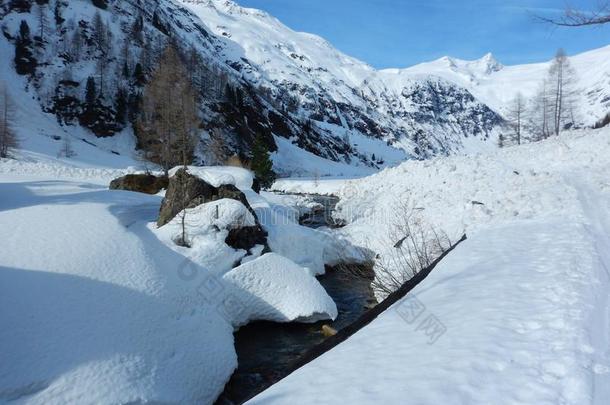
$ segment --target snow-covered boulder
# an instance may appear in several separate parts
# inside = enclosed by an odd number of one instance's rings
[[[235,184],[235,178],[229,175],[222,176],[202,175],[208,173],[209,169],[203,170],[197,170],[197,174],[191,174],[192,167],[187,170],[181,168],[174,171],[169,180],[169,185],[164,199],[161,208],[157,225],[162,226],[167,223],[185,208],[193,208],[205,203],[225,198],[229,198],[239,201],[249,209],[254,214],[245,196]],[[210,184],[205,178],[212,179],[214,184]]]
[[[164,242],[186,256],[196,263],[209,270],[222,273],[232,268],[247,256],[258,257],[267,247],[266,233],[257,223],[256,219],[247,207],[240,202],[232,199],[222,199],[190,208],[173,218],[170,222],[154,231]],[[185,220],[185,239],[190,248],[181,248],[174,243],[182,239],[182,214]]]
[[[251,227],[256,225],[256,219],[247,207],[239,201],[231,199],[223,199],[199,205],[193,208],[186,209],[185,218],[185,222],[186,230],[192,233],[193,236],[200,235],[207,235],[209,230],[219,231],[222,230],[231,230],[244,227]],[[166,226],[170,228],[181,227],[181,214],[172,219]]]
[[[219,187],[223,185],[235,185],[239,190],[251,189],[254,182],[254,176],[252,172],[244,168],[227,166],[205,166],[201,167],[197,166],[189,166],[187,171],[191,174],[207,182],[215,187]],[[174,168],[169,173],[171,177],[180,169],[178,168]]]
[[[243,325],[255,320],[263,320],[279,322],[316,322],[320,320],[334,319],[338,316],[337,308],[334,302],[317,280],[307,270],[288,259],[275,253],[269,253],[257,259],[244,264],[232,270],[223,276],[223,280],[232,288],[235,300],[239,305],[232,306],[232,319],[236,327]]]

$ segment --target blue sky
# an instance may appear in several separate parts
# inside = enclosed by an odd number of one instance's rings
[[[476,59],[491,51],[500,62],[508,65],[541,61],[550,59],[558,47],[563,47],[570,55],[610,44],[610,27],[582,28],[553,28],[534,19],[531,14],[556,15],[566,4],[568,0],[237,0],[241,5],[266,10],[294,30],[315,33],[325,38],[341,51],[365,61],[378,68],[404,67],[448,55],[464,59]],[[586,10],[594,7],[598,0],[570,0],[568,4]]]

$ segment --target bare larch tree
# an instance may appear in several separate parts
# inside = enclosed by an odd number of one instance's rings
[[[531,105],[529,117],[530,125],[536,141],[548,138],[550,134],[550,122],[552,121],[551,106],[551,98],[549,92],[549,82],[547,77],[542,83],[537,93],[531,100]]]
[[[559,135],[563,126],[569,118],[570,98],[574,96],[572,87],[575,80],[575,74],[570,64],[568,57],[563,49],[559,49],[553,61],[549,70],[549,80],[551,96],[552,120],[553,130],[555,135]]]
[[[514,131],[514,138],[515,142],[519,145],[521,144],[522,136],[521,138],[526,105],[525,99],[520,92],[515,97],[511,104],[510,111],[509,109],[508,119]]]
[[[72,142],[71,137],[67,134],[66,133],[63,137],[62,144],[58,154],[58,157],[72,158],[72,157],[76,156],[76,152],[74,150],[72,146]]]
[[[9,157],[9,148],[14,148],[18,146],[18,141],[13,127],[14,107],[13,103],[8,92],[7,86],[0,82],[0,158],[5,158]]]
[[[196,93],[190,81],[190,77],[174,46],[170,45],[164,51],[157,69],[153,73],[151,79],[144,91],[142,107],[142,112],[137,122],[138,135],[141,145],[149,160],[160,165],[163,169],[166,175],[172,167],[179,165],[185,166],[191,163],[195,145],[195,137],[199,122],[197,111]]]

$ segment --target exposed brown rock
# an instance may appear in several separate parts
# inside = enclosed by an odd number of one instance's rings
[[[163,226],[169,222],[185,208],[193,208],[206,203],[223,199],[231,199],[239,201],[251,212],[255,219],[256,225],[234,229],[230,230],[225,242],[233,248],[248,250],[257,245],[265,245],[265,251],[269,251],[267,243],[267,234],[260,224],[254,211],[249,204],[244,194],[234,185],[223,185],[215,187],[200,178],[189,173],[183,169],[179,169],[169,180],[169,185],[161,206],[157,226]]]
[[[131,174],[115,179],[111,182],[109,188],[112,190],[123,190],[144,193],[153,195],[158,193],[162,190],[167,188],[169,182],[167,177],[163,176],[158,177],[150,174]]]

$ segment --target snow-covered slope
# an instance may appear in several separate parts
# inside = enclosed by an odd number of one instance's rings
[[[511,66],[503,66],[490,53],[477,61],[465,61],[449,57],[445,57],[435,61],[421,64],[402,70],[386,71],[392,74],[407,76],[422,74],[431,74],[442,77],[467,89],[479,100],[499,112],[506,113],[510,103],[518,93],[528,98],[534,97],[541,87],[548,74],[551,62]],[[586,125],[593,125],[610,111],[610,46],[571,56],[569,60],[575,72],[574,90],[576,97],[577,121]]]
[[[430,76],[414,77],[399,88],[386,86],[382,74],[364,63],[343,54],[315,35],[294,32],[266,13],[241,7],[235,3],[223,0],[101,1],[107,7],[97,8],[88,0],[52,0],[32,5],[29,12],[4,4],[0,12],[3,35],[0,39],[3,77],[11,86],[11,95],[21,104],[21,99],[34,99],[39,105],[29,117],[32,121],[42,120],[37,110],[61,124],[44,125],[49,136],[61,136],[67,126],[70,132],[95,132],[99,137],[120,133],[131,138],[131,125],[145,78],[155,66],[156,58],[172,36],[188,60],[193,81],[201,92],[202,144],[198,156],[205,164],[214,160],[207,147],[213,130],[220,131],[227,155],[237,152],[248,156],[254,134],[263,134],[271,150],[291,148],[286,143],[276,142],[274,136],[287,140],[299,148],[328,160],[368,170],[395,164],[410,157],[423,158],[485,148],[503,120],[494,111],[478,101],[465,89],[451,82]],[[38,63],[34,74],[16,81],[8,73],[13,67],[14,48],[21,21],[26,21],[30,27],[33,54]],[[86,80],[92,77],[101,93],[96,122],[86,121],[84,100]],[[97,12],[107,28],[112,46],[103,52],[98,49],[94,19]],[[127,122],[118,122],[120,117],[119,88],[127,95]],[[281,173],[292,172],[294,165],[279,157],[275,165]],[[241,96],[228,97],[228,85]],[[38,18],[40,11],[46,17],[41,30]],[[117,152],[131,154],[129,147]],[[300,159],[307,155],[292,153]]]
[[[188,61],[192,79],[200,91],[203,123],[199,160],[208,164],[217,158],[210,154],[208,146],[213,132],[219,132],[225,144],[224,154],[240,153],[248,156],[254,135],[262,133],[272,151],[280,150],[275,162],[279,173],[315,174],[308,170],[295,168],[294,161],[281,158],[286,152],[306,162],[307,155],[294,150],[293,146],[328,160],[354,167],[360,173],[396,164],[408,158],[420,158],[493,149],[496,145],[496,136],[503,128],[502,114],[517,90],[528,96],[538,90],[549,64],[504,67],[489,54],[477,61],[463,61],[447,57],[405,69],[376,70],[365,63],[341,53],[325,40],[312,34],[295,32],[267,13],[242,7],[228,0],[101,1],[108,6],[100,9],[87,0],[51,0],[31,7],[30,12],[3,6],[0,12],[4,37],[0,38],[3,72],[13,69],[13,49],[21,20],[28,21],[33,39],[32,52],[39,63],[36,71],[26,84],[3,73],[15,99],[34,98],[46,114],[77,132],[83,132],[82,125],[102,136],[118,132],[126,139],[131,137],[131,126],[144,79],[134,78],[140,67],[144,77],[154,68],[157,57],[168,41],[169,36],[173,37]],[[593,124],[606,115],[610,97],[608,47],[573,57],[573,64],[580,78],[577,86],[579,123]],[[111,46],[104,66],[104,94],[96,123],[82,118],[85,83],[88,77],[101,81],[100,51],[96,50],[93,19],[98,12],[111,35]],[[128,122],[119,123],[118,88],[128,95]],[[47,126],[47,131],[59,137],[66,128]],[[41,9],[46,18],[40,39],[38,15]],[[75,33],[80,33],[81,41],[75,46]],[[227,94],[227,84],[235,90]]]
[[[318,189],[344,197],[338,206],[348,223],[343,231],[348,240],[373,250],[383,259],[396,250],[391,231],[405,201],[413,202],[422,223],[430,223],[456,237],[466,231],[469,239],[454,250],[413,292],[345,342],[286,378],[250,402],[254,404],[280,404],[297,397],[302,404],[364,403],[469,404],[606,404],[610,394],[610,237],[610,129],[577,131],[542,142],[469,157],[439,158],[423,162],[408,162],[364,179],[352,181],[322,181]],[[294,179],[283,186],[306,191],[315,184]]]
[[[299,112],[317,121],[325,122],[324,128],[339,136],[365,134],[391,142],[411,156],[422,157],[460,152],[466,148],[464,138],[475,138],[483,144],[502,121],[494,112],[476,100],[462,86],[430,76],[411,77],[409,84],[403,82],[400,87],[388,86],[386,76],[365,63],[340,52],[325,40],[313,34],[294,32],[272,16],[259,10],[244,8],[231,1],[221,0],[179,0],[191,10],[216,34],[234,40],[240,47],[228,47],[221,53],[247,77],[295,97],[301,107]],[[388,152],[380,148],[375,157],[388,161]],[[362,147],[360,143],[352,141],[358,149]],[[395,157],[389,156],[390,162],[396,162]],[[370,148],[362,149],[371,154]]]

